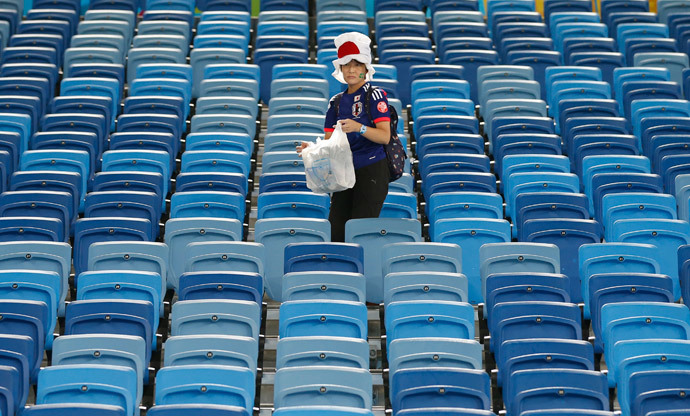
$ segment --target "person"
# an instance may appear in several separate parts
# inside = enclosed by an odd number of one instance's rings
[[[389,170],[384,147],[390,141],[390,114],[386,93],[382,89],[374,88],[370,84],[375,71],[371,64],[370,38],[360,33],[348,32],[337,36],[334,41],[339,57],[332,61],[335,69],[332,76],[348,87],[342,92],[336,110],[337,95],[331,98],[325,119],[324,138],[329,140],[338,122],[346,134],[352,151],[356,182],[353,188],[332,193],[329,219],[331,226],[331,242],[345,242],[345,224],[349,219],[378,217],[388,192]],[[306,141],[296,148],[299,154],[307,145]],[[367,111],[364,101],[368,95],[370,99]]]

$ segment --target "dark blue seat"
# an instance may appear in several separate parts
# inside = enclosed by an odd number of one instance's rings
[[[391,398],[395,412],[410,409],[423,409],[437,407],[457,407],[484,410],[490,410],[490,379],[486,371],[452,368],[412,368],[408,369],[400,369],[391,375]]]
[[[159,231],[158,221],[161,215],[160,206],[161,208],[160,195],[153,192],[140,192],[128,190],[129,191],[97,191],[88,193],[85,201],[84,218],[111,217],[139,218],[149,220],[150,226],[149,235],[157,238]]]
[[[580,219],[585,220],[589,218],[588,205],[588,198],[583,194],[559,193],[546,192],[548,193],[528,193],[520,193],[515,200],[515,210],[518,214],[514,225],[518,227],[517,237],[519,241],[526,241],[527,236],[523,233],[522,224],[529,220],[536,219]]]
[[[114,171],[112,172],[99,172],[95,175],[92,189],[94,192],[103,191],[119,191],[152,192],[156,194],[158,198],[164,200],[165,196],[162,192],[164,179],[161,174],[152,172],[120,171]]]
[[[82,272],[87,270],[88,254],[88,249],[91,243],[107,241],[124,241],[128,240],[137,241],[153,241],[152,229],[150,221],[142,219],[128,218],[84,218],[77,220],[75,224],[74,249],[74,258],[75,276]]]
[[[571,298],[569,294],[570,290],[570,279],[567,275],[553,273],[521,272],[511,273],[492,273],[486,276],[485,284],[486,300],[485,298],[484,316],[489,327],[493,327],[492,316],[492,311],[496,305],[505,302],[540,301],[569,303]]]
[[[564,368],[571,369],[594,370],[594,351],[591,343],[581,340],[549,339],[523,339],[510,341],[504,343],[501,356],[497,358],[497,366],[499,370],[497,381],[506,393],[509,389],[508,384],[513,373],[521,370],[546,368],[555,369]]]
[[[646,273],[603,273],[592,275],[589,279],[589,293],[582,295],[588,297],[589,301],[592,326],[595,339],[594,346],[596,352],[603,353],[603,347],[601,313],[601,308],[608,303],[619,302],[673,302],[673,280],[666,275]]]
[[[602,226],[596,221],[587,219],[560,219],[531,219],[524,222],[521,226],[521,232],[526,241],[538,243],[554,244],[559,247],[561,262],[561,272],[570,279],[570,286],[568,290],[572,301],[578,303],[582,301],[580,286],[578,255],[579,247],[584,244],[600,243],[603,236]]]
[[[67,131],[54,130],[35,133],[31,139],[31,150],[54,149],[65,149],[86,151],[90,157],[90,165],[97,169],[99,168],[100,158],[100,152],[101,140],[95,132],[79,131]]]
[[[54,218],[48,218],[24,216],[22,217],[8,217],[0,218],[0,241],[46,241],[61,242],[65,241],[65,226],[61,220]]]
[[[38,127],[38,122],[41,116],[43,110],[41,101],[38,97],[19,95],[5,95],[0,97],[0,107],[4,113],[14,113],[27,115],[31,118],[32,132],[36,131]]]
[[[613,173],[601,173],[595,174],[592,178],[592,188],[593,192],[591,197],[594,207],[594,215],[595,219],[599,220],[603,219],[602,210],[602,198],[609,193],[620,192],[638,192],[663,193],[663,179],[658,175],[654,174],[636,173],[628,172],[623,174]]]
[[[521,414],[525,411],[548,408],[559,409],[583,409],[609,410],[608,385],[605,374],[597,371],[570,369],[560,369],[556,371],[549,369],[534,369],[514,372],[510,383],[511,388],[504,396],[507,409],[512,414]]]
[[[13,391],[14,401],[17,407],[22,408],[26,403],[29,391],[30,383],[30,372],[34,363],[33,356],[33,342],[31,338],[27,336],[6,334],[0,334],[0,345],[2,345],[2,349],[0,349],[0,366],[7,366],[15,369],[17,376],[14,385],[15,387]]]
[[[621,117],[570,117],[561,128],[561,132],[563,137],[563,141],[568,155],[573,154],[573,150],[572,145],[574,137],[581,134],[630,134],[627,124],[627,120]]]
[[[50,112],[55,113],[77,113],[98,114],[103,116],[106,120],[106,124],[111,131],[114,127],[114,120],[112,112],[112,98],[105,96],[60,96],[53,98],[50,104]]]
[[[305,271],[335,271],[359,273],[363,273],[363,259],[364,253],[362,247],[356,244],[342,243],[292,243],[285,246],[285,260],[284,267],[285,273]]]
[[[148,131],[138,130],[135,126],[131,129],[124,129],[130,131],[113,133],[110,137],[110,150],[128,149],[137,150],[145,150],[147,149],[167,152],[170,156],[170,171],[174,171],[174,161],[180,145],[179,138],[172,133],[164,131]]]
[[[504,342],[517,339],[542,338],[581,339],[581,315],[578,306],[572,303],[554,302],[523,302],[510,302],[497,304],[492,311],[492,324],[493,328],[489,328],[491,335],[491,347],[497,357],[502,355],[501,347]],[[539,318],[538,325],[534,325],[535,317]]]
[[[7,335],[15,335],[30,338],[31,352],[27,355],[31,382],[35,382],[43,358],[45,342],[45,336],[49,313],[48,307],[44,302],[13,300],[0,300],[0,314],[4,317],[0,324],[0,333]],[[7,348],[9,351],[25,352],[28,345],[26,338],[12,339],[5,337],[3,341],[3,349]]]
[[[263,297],[263,281],[262,276],[257,273],[239,272],[212,272],[200,271],[198,272],[188,272],[184,273],[180,276],[178,293],[181,300],[221,299],[253,301],[261,304]]]
[[[70,77],[99,77],[112,78],[117,80],[120,86],[124,86],[125,80],[125,68],[123,64],[107,63],[74,63],[70,69]]]
[[[641,371],[633,373],[629,380],[629,388],[630,396],[627,403],[630,405],[631,414],[648,415],[652,412],[668,410],[683,410],[686,412],[690,411],[690,405],[685,397],[685,393],[690,386],[690,370],[652,370],[648,371]]]
[[[72,302],[66,307],[65,326],[65,335],[75,335],[101,333],[139,336],[145,340],[147,346],[155,345],[155,330],[159,322],[154,322],[154,305],[149,301],[126,300],[81,300]],[[151,350],[147,349],[145,362],[149,362]]]

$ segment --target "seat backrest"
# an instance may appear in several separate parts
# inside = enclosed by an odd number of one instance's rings
[[[560,252],[557,246],[553,244],[531,243],[514,243],[507,242],[482,245],[479,249],[479,257],[482,299],[486,301],[486,280],[490,274],[498,273],[534,272],[539,273],[560,273],[561,267],[561,261]]]
[[[137,376],[134,369],[120,366],[104,365],[95,366],[87,364],[51,366],[42,370],[39,374],[36,403],[40,404],[92,402],[123,407],[129,414],[133,414],[134,410],[139,404],[136,399],[137,383]]]
[[[367,342],[361,339],[341,337],[311,337],[292,337],[282,338],[278,341],[276,353],[276,368],[283,368],[313,366],[329,366],[357,368],[367,370],[369,366],[369,348]]]
[[[226,335],[233,335],[253,338],[258,340],[261,317],[261,307],[255,302],[232,300],[188,300],[176,302],[173,306],[171,318],[171,335],[211,335],[215,334]]]
[[[375,219],[358,219],[347,221],[345,229],[345,242],[360,244],[364,251],[364,274],[367,278],[367,302],[381,302],[383,298],[382,251],[384,245],[399,242],[419,242],[421,238],[421,226],[418,220],[414,219],[382,218]]]
[[[367,339],[367,327],[366,308],[364,304],[360,302],[334,301],[291,301],[282,303],[280,308],[279,325],[280,337],[305,336],[344,336],[354,338]]]
[[[316,366],[308,367],[280,368],[276,373],[274,392],[274,408],[289,407],[304,404],[306,400],[312,405],[344,406],[362,409],[371,409],[371,401],[372,383],[370,374],[367,370],[352,368]],[[324,385],[329,385],[324,393]]]
[[[365,277],[361,273],[318,270],[320,271],[306,271],[288,272],[283,276],[282,289],[282,297],[283,301],[311,300],[338,300],[354,302],[366,302],[366,282]]]
[[[165,345],[164,363],[165,367],[181,365],[202,365],[206,364],[245,367],[255,372],[257,367],[258,349],[258,344],[256,339],[249,337],[222,335],[215,335],[211,337],[204,335],[179,335],[168,338]]]
[[[417,368],[410,368],[396,371],[391,380],[391,393],[393,405],[396,412],[408,409],[423,409],[437,407],[452,407],[456,406],[465,408],[490,410],[490,379],[487,373],[481,370],[453,368],[439,368],[435,369]]]
[[[255,241],[264,245],[266,252],[270,252],[274,256],[274,261],[267,262],[264,269],[267,294],[273,299],[278,300],[282,297],[282,285],[281,281],[284,273],[284,256],[285,248],[288,244],[304,242],[318,243],[330,241],[330,226],[326,220],[318,219],[276,218],[274,219],[262,219],[257,221],[255,227]]]
[[[202,403],[240,407],[245,409],[247,414],[251,414],[254,402],[254,382],[255,376],[254,372],[247,368],[228,366],[204,365],[181,365],[162,368],[157,374],[155,399],[156,405],[185,404],[201,400],[197,397],[201,386],[206,387],[204,392],[212,394],[205,395]]]

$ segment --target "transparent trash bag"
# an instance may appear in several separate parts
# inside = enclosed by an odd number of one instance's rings
[[[328,193],[340,191],[354,187],[355,182],[355,176],[352,155],[347,136],[342,130],[339,122],[329,140],[317,139],[316,143],[309,142],[308,146],[302,150],[302,154],[306,175],[307,187],[315,193]]]

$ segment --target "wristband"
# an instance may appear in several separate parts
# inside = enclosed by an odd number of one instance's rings
[[[367,131],[367,126],[362,124],[362,125],[359,132],[361,136],[362,135]]]

